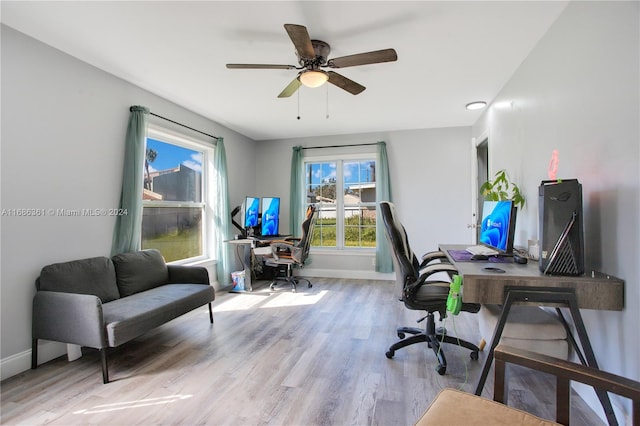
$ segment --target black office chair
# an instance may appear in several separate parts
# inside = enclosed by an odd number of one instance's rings
[[[427,316],[417,321],[426,320],[425,330],[413,327],[401,327],[397,329],[397,335],[401,340],[391,345],[386,354],[387,358],[392,359],[396,350],[413,344],[426,342],[436,355],[438,362],[436,370],[440,375],[445,374],[447,366],[441,343],[449,343],[459,345],[472,351],[470,355],[471,359],[477,360],[479,348],[473,344],[449,335],[444,331],[436,331],[434,313],[438,311],[441,320],[445,318],[447,312],[446,308],[450,282],[433,279],[433,274],[443,272],[452,277],[457,271],[452,264],[445,262],[428,264],[421,269],[417,258],[411,250],[405,229],[396,216],[395,207],[391,202],[380,202],[380,208],[385,227],[386,234],[394,253],[393,259],[400,299],[409,310],[423,310],[427,312]],[[463,303],[460,310],[475,313],[480,310],[480,304]],[[405,338],[406,334],[411,334],[411,337]]]
[[[308,206],[302,226],[302,234],[300,238],[288,237],[283,240],[274,241],[269,244],[272,250],[271,257],[265,257],[264,261],[265,265],[275,269],[274,279],[270,285],[270,289],[274,290],[278,280],[287,281],[291,286],[293,291],[295,292],[300,281],[306,281],[310,289],[313,285],[308,279],[300,277],[293,277],[293,267],[303,267],[308,255],[314,228],[317,217],[316,206],[312,204]]]

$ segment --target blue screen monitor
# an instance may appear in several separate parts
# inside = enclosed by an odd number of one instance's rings
[[[480,244],[487,246],[496,250],[502,254],[511,254],[513,250],[513,242],[515,230],[515,224],[516,208],[511,201],[484,201],[482,213],[482,218],[480,236],[479,240]]]
[[[245,202],[244,228],[254,227],[258,227],[258,222],[260,207],[260,199],[256,197],[246,197]]]
[[[262,220],[261,231],[261,236],[275,236],[279,235],[279,220],[280,198],[274,197],[262,197],[262,207],[261,216]]]

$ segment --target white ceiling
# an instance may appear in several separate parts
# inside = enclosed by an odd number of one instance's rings
[[[279,1],[246,2],[200,1],[27,2],[2,0],[0,15],[2,22],[54,47],[256,140],[439,127],[472,125],[482,112],[465,111],[465,103],[476,100],[491,101],[566,6],[567,1],[407,1]],[[396,48],[398,61],[335,70],[368,88],[363,93],[354,96],[332,85],[315,89],[301,87],[299,94],[283,100],[276,96],[296,76],[297,70],[228,70],[225,63],[297,64],[293,45],[283,27],[286,22],[307,26],[311,38],[328,42],[332,48],[330,58],[388,48]]]

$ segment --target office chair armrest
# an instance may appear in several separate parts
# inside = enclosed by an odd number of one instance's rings
[[[274,252],[278,250],[282,250],[289,251],[296,246],[294,244],[283,241],[278,241],[276,242],[272,242],[270,245],[272,252]]]
[[[448,285],[449,281],[430,277],[438,273],[446,273],[450,277],[458,272],[456,268],[452,264],[446,263],[438,263],[429,265],[419,272],[421,273],[416,282],[406,286],[403,291],[405,297],[410,299],[413,298],[420,288],[424,285]]]
[[[450,277],[453,275],[458,273],[456,267],[449,263],[437,263],[433,264],[430,264],[420,270],[420,275],[416,283],[417,284],[421,285],[428,281],[428,278],[437,273],[444,272]]]
[[[440,262],[444,262],[449,263],[446,254],[441,251],[437,250],[435,251],[431,251],[426,253],[422,256],[421,261],[419,268],[421,269],[423,268],[432,262],[436,260],[440,260]]]

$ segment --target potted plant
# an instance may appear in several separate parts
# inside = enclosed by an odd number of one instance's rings
[[[525,200],[518,186],[510,180],[506,170],[502,169],[495,174],[495,178],[482,184],[480,191],[485,198],[490,201],[512,200],[515,206],[521,208],[525,205]]]

